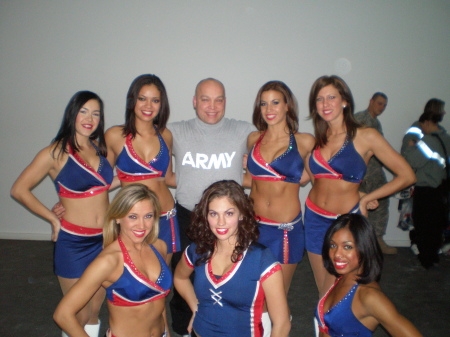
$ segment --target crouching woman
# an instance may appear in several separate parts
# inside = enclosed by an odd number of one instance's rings
[[[165,261],[167,250],[166,244],[158,238],[158,225],[161,207],[155,194],[142,184],[131,184],[121,189],[116,196],[107,211],[104,229],[104,250],[89,266],[78,281],[63,298],[59,304],[54,314],[54,319],[61,328],[72,337],[79,336],[87,336],[82,327],[76,319],[76,313],[84,306],[100,287],[104,287],[106,291],[109,314],[109,324],[110,328],[107,333],[108,337],[115,337],[133,336],[137,337],[166,336],[167,326],[165,318],[165,297],[169,293],[172,282],[172,275]]]

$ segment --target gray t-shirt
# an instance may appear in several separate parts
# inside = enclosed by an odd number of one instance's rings
[[[167,125],[173,136],[173,147],[172,151],[175,158],[175,168],[177,184],[176,195],[177,202],[191,211],[199,201],[204,190],[212,183],[220,180],[229,179],[242,183],[243,173],[243,157],[247,152],[246,144],[249,133],[255,131],[255,127],[247,122],[224,118],[218,123],[213,125],[204,123],[198,117],[190,120],[171,123]]]

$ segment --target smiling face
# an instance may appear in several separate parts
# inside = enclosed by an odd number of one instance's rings
[[[387,105],[387,100],[383,97],[378,95],[375,99],[371,99],[368,108],[369,112],[374,119],[383,113]]]
[[[137,120],[141,120],[146,122],[151,121],[158,115],[161,107],[161,95],[159,90],[155,85],[151,84],[152,85],[144,85],[140,90],[136,100],[135,109],[134,107],[135,115]]]
[[[345,100],[343,100],[337,88],[336,89],[333,85],[329,85],[322,88],[319,92],[316,98],[316,106],[317,112],[322,119],[327,122],[339,121],[343,121],[343,110],[347,103]]]
[[[82,136],[89,137],[97,128],[100,122],[100,118],[101,114],[100,109],[100,105],[98,101],[94,99],[90,99],[85,103],[79,111],[76,117],[75,126],[77,134]]]
[[[227,240],[231,243],[235,243],[238,230],[239,220],[243,219],[238,209],[227,196],[214,198],[209,204],[207,220],[211,230],[218,240],[224,241]]]
[[[353,273],[357,274],[360,268],[359,257],[359,253],[353,236],[348,227],[345,227],[335,232],[331,239],[330,244],[329,255],[332,262],[336,271],[342,275]]]
[[[268,91],[264,91],[261,95],[261,100],[260,104],[261,110],[261,115],[266,123],[269,125],[273,125],[285,122],[286,120],[286,115],[288,110],[288,106],[282,93],[273,89]]]
[[[206,80],[198,85],[195,95],[193,99],[193,104],[197,114],[198,118],[205,123],[210,124],[215,124],[219,122],[223,117],[225,113],[225,107],[226,101],[225,94],[223,86],[219,82],[212,80]]]
[[[153,205],[151,201],[146,199],[136,203],[124,217],[120,219],[116,219],[116,221],[120,226],[120,234],[122,239],[129,240],[133,243],[142,243],[145,239],[150,233],[153,227],[155,219],[155,210]]]

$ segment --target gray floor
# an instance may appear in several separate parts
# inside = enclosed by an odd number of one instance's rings
[[[61,297],[58,282],[52,271],[52,258],[53,246],[52,242],[0,240],[1,261],[0,286],[0,337],[19,336],[61,336],[60,331],[52,319],[52,313]],[[400,248],[397,256],[385,256],[385,265],[381,285],[385,292],[395,304],[401,313],[413,322],[425,336],[438,337],[450,336],[450,257],[442,256],[440,266],[427,271],[420,266],[412,252],[407,248]],[[297,268],[289,295],[289,301],[293,319],[291,337],[304,336],[313,336],[312,318],[317,295],[309,262],[305,259]],[[101,318],[103,322],[102,333],[107,327],[107,310],[103,308]],[[382,328],[378,328],[374,335],[376,337],[389,336]]]

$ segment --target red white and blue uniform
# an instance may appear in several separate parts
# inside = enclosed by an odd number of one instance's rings
[[[102,233],[102,229],[91,228],[79,226],[62,219],[61,222],[61,229],[55,244],[54,259],[54,269],[56,275],[66,278],[79,278],[87,267],[97,256],[101,252],[103,240]],[[97,172],[90,166],[68,145],[69,156],[66,163],[57,176],[54,181],[55,187],[57,192],[60,197],[71,198],[84,198],[93,196],[108,190],[113,178],[113,170],[106,158],[99,154],[100,162]]]
[[[81,158],[77,152],[73,151],[72,147],[68,144],[68,160],[57,176],[54,180],[55,187],[57,192],[60,197],[73,198],[84,198],[96,195],[108,190],[113,179],[113,171],[107,159],[99,154],[100,162],[97,172]],[[94,147],[98,150],[94,143],[91,143]]]
[[[264,132],[259,138],[253,147],[248,157],[247,168],[251,174],[252,179],[268,181],[282,181],[292,183],[299,183],[301,178],[304,167],[304,164],[298,150],[296,140],[294,134],[290,134],[289,144],[287,150],[282,154],[269,163],[264,160],[260,152],[261,142],[265,134]]]
[[[352,310],[352,303],[359,284],[355,284],[343,298],[326,312],[323,311],[324,304],[331,291],[337,284],[339,280],[339,278],[332,287],[328,291],[319,302],[316,311],[316,317],[319,324],[319,330],[324,333],[328,334],[330,337],[349,336],[371,337],[374,333],[361,323],[355,316]]]
[[[306,250],[315,254],[321,255],[324,240],[326,232],[331,225],[340,215],[324,210],[313,203],[308,197],[305,203],[305,228],[306,246]],[[358,202],[348,213],[354,213],[361,214]]]
[[[303,256],[305,244],[304,229],[302,219],[302,213],[300,212],[295,219],[287,223],[280,223],[260,216],[256,216],[259,226],[260,234],[258,242],[270,248],[272,252],[279,262],[283,264],[291,264],[300,262]],[[304,162],[298,150],[296,140],[294,134],[290,133],[289,143],[286,151],[269,163],[265,161],[260,152],[261,142],[264,137],[265,133],[263,133],[256,142],[249,154],[247,167],[253,178],[251,179],[267,181],[281,181],[298,184],[300,181],[304,167]]]
[[[176,215],[176,208],[174,207],[173,209],[167,212],[162,212],[160,216],[159,223],[160,230],[158,237],[166,243],[167,247],[167,253],[174,253],[180,251],[181,247],[178,219]]]
[[[325,178],[330,179],[337,179],[360,184],[366,172],[366,164],[360,154],[356,150],[352,141],[347,138],[338,152],[327,161],[322,156],[319,147],[316,147],[310,157],[309,162],[309,168],[315,179]]]
[[[195,252],[197,244],[193,243],[184,252],[185,261],[195,271],[194,284],[195,293],[198,300],[198,310],[194,320],[193,327],[195,332],[202,337],[263,337],[263,330],[261,320],[265,295],[261,284],[272,274],[281,270],[281,266],[276,260],[269,249],[257,243],[252,243],[248,249],[244,252],[241,259],[232,266],[231,270],[222,276],[213,275],[211,261],[197,265],[197,260],[201,257]]]
[[[138,156],[132,145],[132,134],[127,135],[124,146],[116,161],[117,175],[120,181],[131,182],[137,182],[154,178],[165,177],[171,159],[169,150],[161,134],[157,132],[160,145],[160,149],[157,155],[148,163]],[[161,214],[159,225],[160,227],[159,238],[165,242],[168,249],[168,253],[173,253],[180,250],[180,240],[179,227],[175,208],[170,211]]]
[[[290,222],[286,223],[280,223],[260,216],[256,216],[256,219],[259,225],[260,236],[259,237],[258,242],[269,248],[277,259],[277,261],[283,264],[292,264],[300,262],[304,254],[305,244],[305,239],[304,228],[302,220],[302,213],[300,212],[297,217]]]
[[[149,245],[157,257],[161,267],[161,271],[159,276],[155,282],[152,281],[140,272],[134,264],[127,250],[119,236],[118,241],[122,251],[124,262],[124,267],[123,272],[119,279],[106,289],[106,295],[109,302],[114,305],[119,306],[136,306],[163,298],[169,294],[173,279],[169,268],[162,257],[153,245]]]
[[[160,133],[158,131],[157,133],[160,144],[160,149],[157,155],[148,163],[138,156],[132,145],[133,136],[129,133],[126,137],[124,147],[117,158],[116,163],[117,174],[120,181],[135,182],[160,177],[165,177],[170,161],[169,150]]]
[[[366,172],[366,164],[361,156],[356,150],[352,141],[346,138],[341,148],[328,162],[322,156],[319,147],[316,147],[310,157],[309,164],[309,168],[315,179],[335,179],[360,184]],[[310,252],[321,255],[325,234],[331,224],[340,214],[329,212],[317,206],[308,197],[305,207],[305,216],[304,220],[305,224],[306,250]],[[361,213],[359,209],[359,203],[346,213]]]

